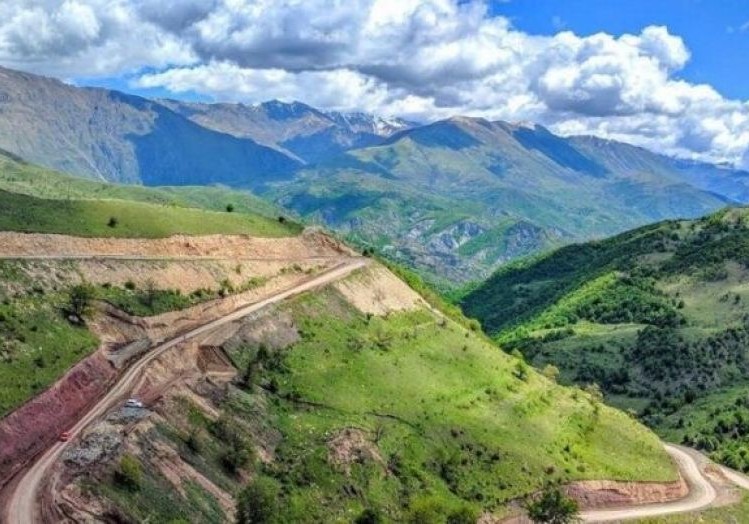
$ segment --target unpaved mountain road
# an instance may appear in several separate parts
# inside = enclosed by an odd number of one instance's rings
[[[70,429],[72,441],[90,424],[124,399],[146,366],[166,351],[184,342],[221,326],[238,320],[252,313],[297,295],[342,279],[354,271],[367,265],[369,261],[359,258],[349,258],[325,272],[252,304],[240,308],[228,315],[212,321],[158,345],[126,371],[108,393]],[[675,461],[690,490],[687,497],[673,502],[608,509],[582,511],[581,520],[585,522],[612,522],[690,512],[710,507],[716,499],[716,490],[702,472],[693,455],[698,455],[694,451],[667,444],[666,449]],[[40,489],[49,478],[49,472],[69,443],[57,442],[45,451],[29,469],[20,478],[7,502],[3,519],[8,524],[34,524],[43,520],[37,514]],[[749,478],[727,468],[720,467],[724,476],[739,487],[749,490]]]
[[[682,475],[689,487],[689,494],[684,498],[671,502],[619,508],[583,511],[580,518],[585,522],[609,522],[661,516],[680,513],[686,513],[709,507],[715,501],[717,493],[715,489],[708,479],[704,476],[695,459],[692,455],[679,447],[665,443],[666,449],[676,463]],[[738,484],[734,479],[727,475],[729,479]]]
[[[336,281],[345,277],[354,271],[367,265],[368,260],[352,258],[315,277],[249,305],[243,307],[228,315],[212,321],[163,343],[155,347],[125,373],[105,396],[70,429],[71,441],[78,435],[92,422],[103,415],[124,398],[146,366],[166,351],[181,343],[221,326],[233,322],[270,305],[278,303],[291,297]],[[31,467],[21,477],[9,499],[5,509],[4,522],[11,524],[30,524],[41,522],[37,512],[38,495],[40,488],[48,478],[48,471],[69,444],[65,442],[57,442],[43,453]]]

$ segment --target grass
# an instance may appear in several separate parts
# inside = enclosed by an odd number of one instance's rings
[[[573,479],[672,480],[675,472],[656,437],[625,415],[600,404],[581,391],[556,386],[458,324],[424,310],[370,318],[355,311],[332,291],[302,296],[291,307],[303,339],[281,354],[281,359],[266,368],[260,381],[263,391],[273,391],[267,416],[284,436],[277,461],[261,470],[281,482],[284,494],[278,521],[350,521],[366,507],[377,507],[391,519],[401,520],[423,495],[448,513],[466,505],[501,512],[506,502],[537,489],[545,480],[568,481]],[[351,466],[349,474],[329,463],[327,442],[343,428],[360,428],[375,443],[380,460],[364,460]]]
[[[67,297],[64,293],[49,293],[42,295],[33,293],[13,301],[7,300],[0,304],[0,418],[53,383],[77,362],[96,348],[98,341],[85,327],[74,326],[64,318],[62,307]]]
[[[174,207],[189,207],[215,211],[225,211],[228,205],[232,205],[237,213],[256,214],[274,219],[282,213],[279,208],[268,202],[247,192],[216,186],[209,187],[205,186],[148,187],[107,183],[69,175],[33,165],[6,155],[0,152],[0,190],[46,199],[85,200],[127,200]]]
[[[99,286],[95,292],[97,298],[105,301],[131,315],[144,317],[158,315],[163,313],[185,309],[200,303],[221,298],[231,294],[243,292],[263,285],[268,279],[264,277],[252,277],[239,286],[232,285],[228,280],[222,281],[216,289],[201,288],[185,296],[178,289],[160,289],[153,286],[147,286],[143,289],[138,289],[132,284],[122,287],[107,285]]]
[[[461,299],[467,311],[475,315],[506,349],[519,349],[536,367],[552,363],[560,368],[562,382],[570,384],[599,383],[609,402],[621,408],[634,410],[646,424],[668,439],[699,448],[719,462],[749,472],[749,410],[745,404],[749,391],[749,284],[749,229],[747,221],[749,209],[728,209],[696,221],[666,222],[635,230],[607,240],[572,246],[501,270],[486,283],[467,292]]]
[[[49,200],[0,191],[0,230],[27,232],[50,233],[95,237],[156,238],[180,234],[197,235],[220,234],[243,234],[268,237],[280,237],[297,235],[301,229],[299,225],[288,222],[284,223],[257,215],[208,211],[198,209],[166,206],[147,203],[119,200]],[[110,223],[113,217],[117,224]]]

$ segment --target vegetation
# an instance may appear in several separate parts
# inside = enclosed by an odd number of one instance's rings
[[[259,465],[257,474],[275,479],[281,485],[276,521],[331,521],[343,519],[345,515],[381,515],[384,521],[467,522],[484,509],[499,511],[510,500],[538,488],[546,479],[560,481],[578,478],[669,479],[674,475],[669,460],[663,454],[656,439],[623,414],[610,410],[582,391],[566,390],[546,380],[526,366],[522,379],[514,371],[523,363],[496,350],[481,337],[451,321],[444,322],[426,310],[372,318],[355,311],[333,291],[298,297],[290,308],[303,340],[283,351],[256,347],[255,357],[245,355],[247,347],[230,348],[230,354],[243,369],[250,361],[255,387],[236,393],[231,409],[235,416],[251,427],[270,420],[283,437],[271,464]],[[366,446],[356,452],[357,460],[342,463],[331,458],[332,442],[348,428],[356,428],[366,436]],[[530,435],[544,435],[542,441],[526,438]],[[267,411],[258,413],[258,406],[266,406]]]
[[[529,518],[535,523],[550,524],[568,524],[576,521],[578,513],[578,505],[576,501],[564,495],[560,488],[556,487],[547,487],[538,495],[529,499],[525,504],[525,509]]]
[[[192,208],[168,206],[124,200],[49,200],[0,190],[0,230],[65,234],[98,237],[149,238],[164,237],[176,234],[202,235],[211,234],[245,234],[270,237],[289,236],[298,234],[301,228],[297,223],[282,223],[259,215],[235,213],[228,214]],[[113,213],[117,218],[114,226],[111,220]]]
[[[30,293],[13,299],[7,298],[0,303],[0,417],[11,411],[32,396],[45,389],[97,346],[98,341],[85,327],[67,320],[65,312],[71,305],[72,295],[65,292],[43,293],[33,290],[30,285]],[[85,313],[85,303],[76,299],[75,306],[80,313]]]
[[[563,383],[600,384],[608,402],[622,408],[633,410],[641,419],[668,439],[694,446],[709,453],[713,458],[738,469],[749,472],[749,411],[745,405],[749,389],[749,314],[745,284],[749,271],[749,210],[729,209],[696,221],[666,222],[637,230],[603,241],[573,246],[499,271],[485,284],[468,292],[462,300],[466,311],[480,319],[485,328],[508,350],[518,350],[536,366],[556,365],[560,371],[559,378]]]
[[[215,289],[202,288],[188,294],[183,294],[179,289],[161,289],[156,287],[154,283],[148,283],[142,288],[138,288],[133,282],[128,282],[122,287],[108,285],[100,286],[94,290],[96,297],[109,303],[115,307],[135,316],[151,316],[187,308],[203,302],[224,297],[231,294],[243,292],[263,285],[268,280],[263,277],[253,277],[246,280],[242,285],[234,286],[227,280],[222,281]]]
[[[237,524],[265,524],[273,522],[278,510],[276,506],[280,491],[277,483],[272,479],[265,477],[261,477],[254,480],[245,488],[240,493],[238,497],[237,508],[237,516],[236,520]]]
[[[136,490],[140,489],[142,482],[142,471],[140,463],[133,455],[126,454],[121,457],[118,468],[115,472],[115,481],[127,489]]]

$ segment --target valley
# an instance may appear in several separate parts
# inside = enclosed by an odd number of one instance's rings
[[[678,518],[679,514],[731,517],[742,512],[747,471],[746,312],[748,214],[736,204],[749,199],[744,171],[672,159],[633,146],[589,137],[560,137],[537,125],[458,117],[427,124],[317,110],[304,104],[273,101],[255,106],[141,99],[103,90],[86,90],[1,69],[6,117],[31,103],[38,110],[44,96],[60,96],[93,115],[83,128],[81,120],[44,119],[43,132],[0,143],[0,252],[0,497],[7,522],[89,521],[93,515],[114,521],[228,522],[258,510],[270,521],[523,522],[524,504],[555,486],[579,504],[584,522]],[[81,157],[50,147],[60,124],[74,130]],[[14,98],[30,85],[40,86],[32,101]],[[573,244],[665,219],[606,239]]]
[[[151,200],[164,190],[143,190],[136,200],[110,200],[128,211],[149,202],[157,216],[188,212],[222,221],[243,235],[205,235],[209,221],[166,221],[173,229],[157,230],[122,213],[117,227],[91,228],[107,215],[80,214],[82,235],[62,235],[59,222],[9,222],[1,236],[3,315],[2,418],[0,422],[0,468],[8,522],[80,520],[93,513],[111,518],[224,522],[235,517],[247,483],[278,494],[283,502],[272,506],[279,521],[339,520],[372,510],[394,520],[419,519],[423,513],[504,518],[518,512],[517,500],[546,482],[561,482],[589,507],[662,501],[680,497],[686,488],[656,436],[622,413],[604,406],[593,393],[558,386],[519,359],[501,352],[459,313],[404,271],[366,258],[322,232],[260,216],[162,205]],[[88,306],[72,314],[72,298],[81,287],[88,289]],[[32,198],[51,209],[61,207],[27,189],[18,200]],[[664,486],[654,491],[636,489],[640,480]],[[422,297],[395,275],[399,273],[427,294]],[[127,397],[141,400],[145,407],[125,407]],[[538,435],[530,449],[523,435]],[[335,508],[335,515],[319,513],[323,507]]]
[[[642,228],[602,242],[570,246],[556,252],[503,270],[463,298],[466,314],[479,318],[506,350],[518,349],[539,368],[549,364],[559,367],[562,383],[598,384],[611,404],[631,411],[669,440],[700,448],[720,462],[742,470],[749,469],[745,461],[743,421],[746,415],[745,346],[745,318],[747,210],[739,208],[722,211],[696,221],[672,221]]]

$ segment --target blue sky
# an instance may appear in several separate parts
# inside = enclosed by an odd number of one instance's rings
[[[745,99],[749,98],[749,1],[745,0],[514,0],[507,2],[491,2],[492,13],[509,17],[517,28],[530,33],[551,35],[566,29],[581,35],[588,35],[602,31],[613,34],[636,33],[648,25],[666,25],[671,33],[681,36],[692,53],[691,59],[679,75],[692,82],[710,84],[727,97]]]
[[[729,162],[749,169],[749,0],[168,0],[0,0],[4,9],[0,22],[0,65],[59,78],[80,85],[101,86],[152,97],[173,97],[187,100],[256,103],[272,99],[304,102],[321,109],[367,112],[425,122],[460,114],[494,120],[537,122],[562,135],[592,135],[628,142],[670,155],[715,162]]]

